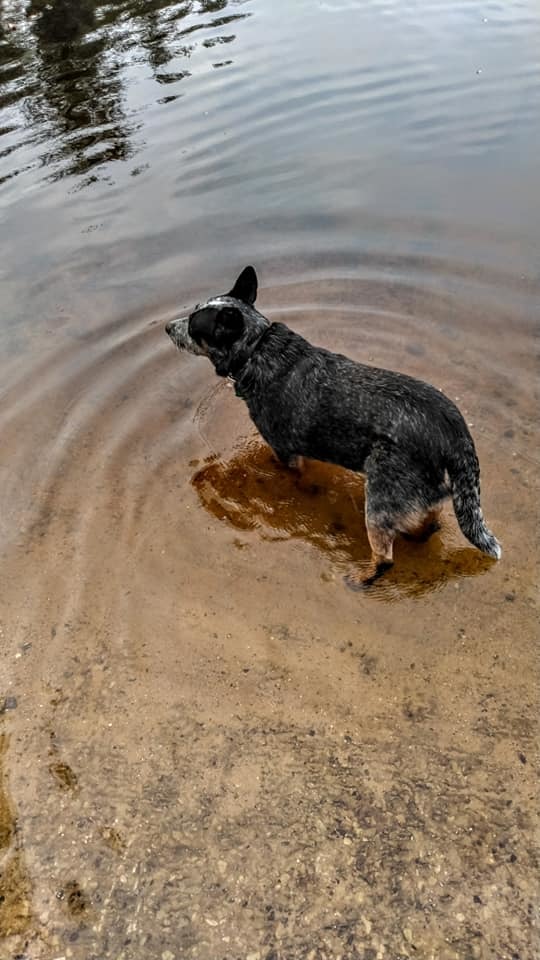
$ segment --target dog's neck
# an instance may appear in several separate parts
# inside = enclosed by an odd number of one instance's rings
[[[242,350],[232,357],[230,362],[227,376],[236,384],[241,378],[246,366],[274,326],[273,322],[269,321],[267,326],[252,341],[245,345]]]

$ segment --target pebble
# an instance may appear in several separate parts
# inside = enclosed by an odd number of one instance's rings
[[[0,714],[7,711],[16,709],[18,705],[17,697],[13,696],[6,696],[0,703]]]

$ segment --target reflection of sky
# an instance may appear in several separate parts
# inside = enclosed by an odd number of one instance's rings
[[[44,263],[61,256],[68,237],[77,245],[81,230],[88,228],[87,245],[116,240],[145,245],[145,239],[156,230],[156,261],[173,241],[186,256],[201,250],[226,259],[222,237],[229,226],[241,236],[260,236],[261,249],[324,249],[338,244],[354,250],[362,233],[363,218],[438,218],[537,239],[540,210],[537,163],[540,144],[540,8],[531,0],[522,4],[466,3],[332,2],[250,0],[202,13],[195,3],[189,16],[179,16],[187,5],[165,4],[149,20],[127,12],[106,30],[101,23],[107,7],[97,7],[96,29],[82,42],[103,44],[93,63],[94,76],[81,91],[83,105],[94,97],[96,142],[87,143],[62,115],[62,98],[73,96],[68,78],[64,92],[56,83],[46,90],[46,70],[30,22],[22,31],[33,52],[26,67],[27,97],[4,108],[1,121],[17,127],[0,139],[0,148],[19,146],[0,160],[0,176],[20,171],[3,185],[14,270],[22,221],[42,245],[40,256]],[[387,228],[369,229],[369,245],[388,244]],[[44,180],[68,170],[74,175],[46,186]],[[215,18],[248,15],[221,25]],[[51,210],[59,229],[50,237]],[[31,71],[40,69],[38,86]]]

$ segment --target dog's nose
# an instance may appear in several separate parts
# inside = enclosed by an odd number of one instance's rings
[[[175,322],[176,321],[172,320],[168,322],[167,323],[165,327],[165,331],[170,337]]]

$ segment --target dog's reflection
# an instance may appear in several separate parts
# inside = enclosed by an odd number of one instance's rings
[[[300,539],[306,541],[328,556],[343,574],[368,566],[371,552],[365,529],[363,480],[360,476],[340,468],[313,461],[306,461],[301,474],[278,463],[269,447],[258,442],[249,442],[228,460],[212,459],[194,473],[192,481],[202,504],[212,515],[241,531],[256,531],[263,540]],[[448,519],[448,531],[443,528],[426,543],[418,544],[401,539],[398,545],[397,564],[381,579],[361,592],[364,596],[390,600],[409,595],[419,595],[438,588],[452,580],[484,573],[492,566],[490,560],[469,547],[453,547],[448,544],[452,519]]]

